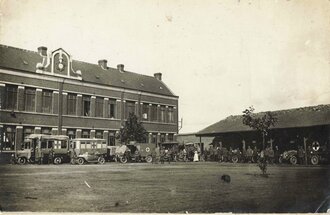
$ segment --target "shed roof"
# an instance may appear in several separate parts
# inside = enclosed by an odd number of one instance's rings
[[[278,120],[275,125],[275,126],[270,129],[290,128],[305,127],[324,125],[330,125],[330,105],[319,105],[317,106],[303,107],[299,108],[274,111],[270,111],[276,116]],[[223,133],[249,131],[253,130],[251,128],[243,124],[243,115],[233,115],[235,116],[230,116],[218,122],[211,125],[196,133],[196,136],[210,136]],[[261,112],[256,114],[260,115],[266,112]]]
[[[110,67],[106,70],[102,69],[98,64],[93,64],[81,61],[73,60],[72,63],[72,67],[76,70],[81,70],[82,76],[82,82],[85,82],[114,87],[135,90],[163,95],[167,96],[176,97],[166,85],[161,81],[152,76],[144,75],[127,71],[121,72],[116,68],[110,68]],[[0,44],[0,68],[18,70],[23,72],[36,73],[36,64],[42,62],[42,56],[40,56],[38,52],[26,50],[4,45]]]

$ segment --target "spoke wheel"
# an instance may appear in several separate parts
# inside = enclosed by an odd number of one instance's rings
[[[153,159],[151,156],[147,156],[146,158],[146,162],[149,163],[151,163]]]
[[[17,163],[21,165],[22,165],[26,164],[27,160],[27,159],[23,157],[19,157],[21,158],[18,158]]]
[[[128,160],[126,156],[124,156],[120,158],[120,162],[123,163],[127,163]]]
[[[232,162],[235,163],[237,163],[239,159],[238,158],[237,156],[233,156],[232,158]]]
[[[62,162],[62,161],[61,157],[55,157],[53,163],[56,164],[61,164]]]
[[[314,165],[318,165],[319,161],[319,157],[315,155],[314,154],[311,158],[311,163]]]
[[[105,162],[105,158],[101,157],[98,158],[98,163],[100,164],[104,164]]]
[[[297,163],[297,157],[296,156],[292,156],[290,159],[290,163],[293,165],[296,165]]]
[[[78,163],[79,165],[83,165],[85,162],[83,158],[78,158]]]

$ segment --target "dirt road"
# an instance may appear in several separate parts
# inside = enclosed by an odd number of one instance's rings
[[[205,162],[207,163],[178,163],[161,165],[143,164],[126,164],[108,163],[104,165],[95,165],[73,166],[68,164],[64,165],[0,165],[0,204],[3,211],[80,212],[181,212],[259,212],[313,212],[325,196],[330,194],[329,184],[330,174],[329,167],[303,167],[281,166],[270,166],[268,172],[270,177],[266,178],[260,176],[260,170],[253,164],[222,164]],[[231,182],[227,183],[221,180],[223,173],[231,176]]]

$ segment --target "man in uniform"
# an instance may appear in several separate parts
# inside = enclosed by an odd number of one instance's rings
[[[249,145],[246,153],[247,157],[247,162],[251,163],[252,161],[253,151]]]
[[[300,146],[298,146],[298,151],[297,151],[299,162],[299,164],[303,164],[304,162],[303,163],[304,159],[304,155],[305,153],[302,147]]]

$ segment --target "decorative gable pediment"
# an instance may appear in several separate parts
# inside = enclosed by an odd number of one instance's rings
[[[50,53],[52,54],[40,55],[43,57],[43,61],[37,64],[37,68],[36,72],[39,73],[51,75],[60,77],[73,79],[82,80],[81,75],[81,71],[79,70],[75,71],[72,66],[72,61],[71,57],[66,51],[61,48],[60,48]]]

